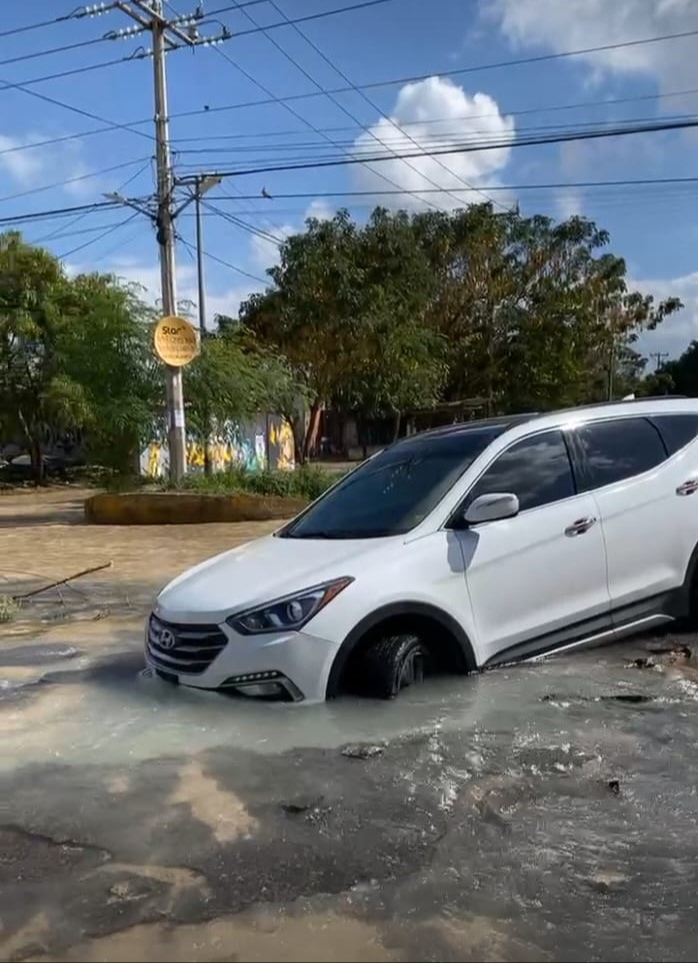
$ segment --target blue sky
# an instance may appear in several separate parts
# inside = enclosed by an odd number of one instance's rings
[[[500,149],[410,162],[390,158],[378,165],[236,176],[209,194],[209,202],[264,232],[261,238],[207,211],[204,247],[212,254],[261,279],[275,255],[274,238],[299,228],[308,214],[328,215],[339,206],[348,206],[358,219],[367,216],[366,199],[323,198],[326,192],[404,188],[413,191],[383,202],[418,209],[427,201],[444,206],[479,198],[463,188],[600,180],[695,176],[696,134],[684,131],[534,147],[509,148],[508,141],[530,128],[627,120],[651,120],[696,112],[698,94],[678,93],[698,88],[698,36],[498,69],[472,70],[481,65],[698,29],[698,7],[688,0],[468,0],[395,0],[302,23],[300,27],[327,60],[290,26],[264,32],[255,28],[347,6],[361,0],[275,0],[280,12],[265,1],[217,14],[201,31],[214,35],[225,25],[235,36],[220,47],[175,51],[167,59],[175,166],[180,173],[231,167],[276,165],[284,158],[367,150],[374,155],[470,137],[496,137]],[[0,90],[0,210],[7,216],[98,201],[109,191],[144,197],[153,190],[152,64],[144,58],[32,85],[28,89],[115,124],[144,123],[133,130],[117,129],[24,150],[27,144],[95,130],[105,124],[12,88]],[[523,213],[585,214],[610,231],[612,249],[626,258],[636,286],[662,297],[675,293],[685,301],[687,310],[641,342],[646,350],[679,353],[698,332],[698,185],[660,187],[495,192],[500,203],[519,201]],[[29,225],[25,237],[45,244],[74,269],[110,270],[143,283],[154,298],[158,279],[155,242],[148,220],[117,209]],[[8,64],[9,60],[97,38],[132,23],[116,9],[101,17],[73,19],[6,37],[0,48],[0,86],[124,57],[137,50],[144,38],[104,42]],[[206,266],[209,313],[236,310],[239,300],[261,284],[210,258]],[[4,10],[3,30],[52,19],[76,9],[70,0],[28,0]],[[231,106],[349,86],[332,63],[356,86],[423,75],[424,81],[391,84],[334,95],[337,103],[324,95],[235,109]],[[194,264],[188,248],[179,245],[179,297],[195,299]],[[194,222],[187,212],[178,223],[181,237],[193,243]],[[174,0],[169,12],[187,13],[196,5]],[[207,0],[206,10],[233,6],[232,0]],[[435,185],[458,193],[437,195],[418,194]],[[316,127],[341,146],[333,146],[311,128]],[[280,199],[286,193],[309,194],[303,199]],[[566,110],[543,110],[572,104],[586,105]]]

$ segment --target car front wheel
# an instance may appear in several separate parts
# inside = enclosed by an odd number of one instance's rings
[[[363,690],[380,698],[389,699],[395,698],[402,689],[421,682],[431,669],[431,660],[427,649],[417,635],[405,633],[385,637],[378,640],[365,651],[362,661],[360,674]]]

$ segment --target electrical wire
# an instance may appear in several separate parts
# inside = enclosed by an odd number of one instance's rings
[[[380,118],[384,117],[389,123],[415,146],[422,146],[408,132],[404,130],[389,117],[385,116],[383,110],[363,91],[358,88],[345,72],[332,61],[312,38],[296,24],[291,24],[294,30],[335,72],[338,76],[352,87],[372,109],[377,111]],[[466,188],[474,191],[486,200],[506,210],[507,208],[472,186],[459,174],[455,172],[437,158],[432,158],[436,164],[450,176],[454,178]],[[433,179],[408,162],[404,162],[412,170],[434,187],[438,186]],[[377,135],[372,127],[363,127],[364,131],[385,147],[385,141]],[[341,104],[342,103],[333,96],[332,101],[339,106],[351,118],[357,122],[357,118]],[[285,17],[284,13],[279,7],[275,0],[269,0],[273,8]],[[453,194],[448,194],[457,201],[460,200]]]
[[[202,249],[204,255],[208,258],[227,267],[237,273],[262,284],[269,284],[266,280],[258,276],[244,270],[231,262],[212,254],[208,251]],[[177,235],[178,240],[187,248],[191,251],[195,252],[196,248],[180,235]]]
[[[445,77],[522,65],[544,61],[561,59],[659,42],[697,35],[698,30],[683,33],[658,36],[637,40],[625,41],[593,47],[582,48],[525,58],[476,65],[446,70],[433,70],[428,73],[357,84],[357,90],[368,90],[419,82],[434,76]],[[322,93],[316,91],[290,95],[280,98],[275,98],[217,106],[208,105],[203,108],[171,114],[171,119],[176,119],[210,113],[223,112],[281,102],[285,103],[314,98],[331,94],[351,93],[354,89],[351,85],[329,89],[323,89]]]
[[[698,128],[698,120],[663,122],[620,128],[609,128],[593,131],[572,131],[566,134],[555,134],[509,140],[502,140],[462,145],[452,145],[444,149],[410,152],[396,156],[400,159],[458,153],[466,153],[497,149],[560,143],[571,141],[581,141],[634,134],[663,132],[675,130]],[[238,176],[285,171],[327,168],[365,163],[369,160],[374,163],[392,159],[390,155],[382,155],[371,158],[359,157],[348,157],[248,168],[242,168],[210,172],[218,176]]]
[[[115,225],[111,225],[101,234],[82,243],[59,255],[57,259],[62,260],[84,249],[90,245],[97,243],[104,238],[115,231],[133,221],[140,214],[134,211],[131,215]]]
[[[291,106],[280,98],[275,98],[270,89],[261,83],[248,72],[234,61],[221,49],[216,47],[216,52],[252,82],[261,90],[274,98],[274,101],[282,106],[305,125],[325,140],[336,149],[337,145],[332,138],[320,131],[322,130],[308,120]],[[310,74],[297,64],[275,40],[263,31],[268,40],[278,49],[322,92],[322,87]],[[371,171],[378,177],[395,187],[401,186],[391,178],[379,172]],[[348,112],[343,106],[330,95],[331,99],[349,116],[356,121],[355,117]],[[252,23],[256,23],[249,13],[243,11],[245,15]],[[432,208],[437,209],[435,205],[427,201],[426,203]]]
[[[148,158],[143,166],[130,176],[116,188],[116,193],[121,194],[124,190],[147,170],[152,159]],[[57,231],[62,231],[75,225],[83,220],[89,212],[83,212],[68,224],[60,227]],[[34,241],[36,244],[51,240],[59,236],[66,236],[63,234],[57,235],[54,231],[46,235],[41,237]]]
[[[83,181],[91,178],[97,176],[123,169],[134,164],[142,163],[146,158],[141,157],[102,169],[97,171],[93,171],[57,182],[49,184],[43,185],[0,197],[0,202],[2,202],[36,194],[45,191]]]
[[[653,185],[689,185],[698,184],[698,176],[694,177],[681,177],[626,179],[595,181],[554,182],[525,184],[501,185],[485,185],[482,189],[493,192],[500,191],[579,189],[584,188],[631,187]],[[284,200],[297,199],[301,200],[401,195],[405,191],[367,190],[356,191],[305,192],[275,193],[272,200]],[[260,200],[260,194],[241,194],[237,200]],[[440,193],[443,189],[425,190],[421,193]]]

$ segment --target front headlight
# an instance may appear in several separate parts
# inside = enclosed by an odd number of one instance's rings
[[[225,621],[237,632],[244,635],[249,635],[299,629],[303,626],[353,581],[352,577],[344,577],[284,597],[231,616]]]

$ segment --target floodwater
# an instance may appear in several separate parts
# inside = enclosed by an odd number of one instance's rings
[[[140,619],[73,623],[43,634],[9,639],[0,649],[0,957],[4,960],[447,960],[694,960],[697,936],[695,883],[698,762],[698,672],[691,638],[644,639],[463,678],[433,680],[390,703],[348,698],[321,705],[266,703],[171,686],[143,671]]]
[[[192,754],[224,743],[262,754],[285,752],[297,748],[335,748],[352,742],[382,742],[421,732],[467,732],[495,728],[518,730],[558,719],[564,706],[608,697],[638,694],[662,702],[698,699],[698,688],[687,666],[656,672],[628,672],[627,666],[645,647],[639,643],[564,656],[542,662],[513,666],[477,676],[431,680],[424,686],[405,691],[395,703],[349,697],[320,705],[273,703],[173,686],[144,670],[137,637],[139,626],[133,625],[131,648],[95,659],[88,655],[95,629],[89,623],[71,628],[72,643],[12,646],[0,655],[0,699],[8,702],[3,709],[3,739],[0,745],[0,769],[12,769],[20,758],[24,765],[52,760],[98,763],[149,759],[185,749]]]

